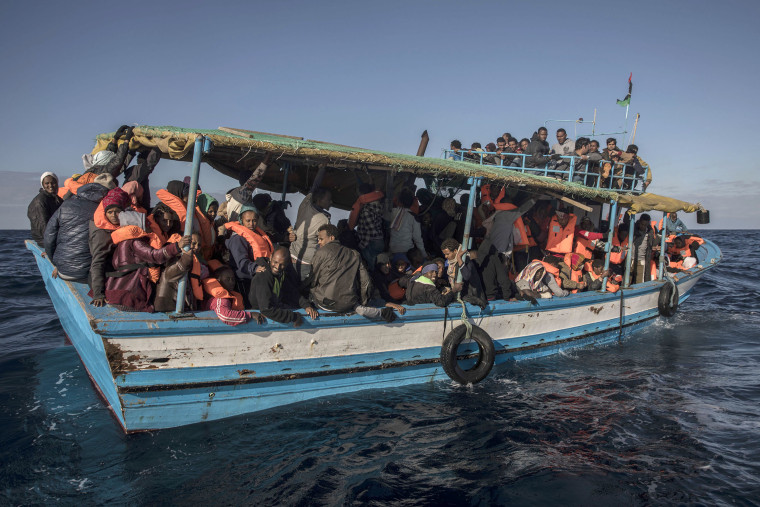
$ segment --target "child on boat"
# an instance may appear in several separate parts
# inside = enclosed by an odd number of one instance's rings
[[[202,309],[207,310],[213,310],[219,319],[227,325],[236,326],[253,320],[258,324],[265,323],[265,318],[260,313],[247,311],[244,308],[242,295],[234,290],[236,286],[236,279],[234,270],[228,266],[222,264],[218,261],[213,260],[209,262],[209,267],[213,270],[212,276],[202,281],[203,288],[207,296],[203,300]]]

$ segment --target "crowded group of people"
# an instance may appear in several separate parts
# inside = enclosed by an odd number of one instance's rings
[[[462,248],[469,195],[442,198],[408,180],[390,199],[368,182],[360,182],[349,219],[331,223],[332,193],[320,185],[327,167],[321,166],[310,190],[298,208],[295,225],[286,217],[284,204],[256,190],[272,161],[268,158],[244,175],[221,203],[198,188],[191,235],[183,236],[190,197],[190,181],[172,181],[154,193],[158,201],[152,206],[148,179],[161,157],[156,148],[130,153],[131,127],[120,128],[106,150],[83,157],[85,171],[61,182],[53,172],[42,173],[40,193],[31,201],[28,211],[33,239],[42,245],[54,268],[52,277],[89,284],[92,306],[108,305],[124,311],[169,312],[175,310],[179,281],[186,277],[184,309],[211,310],[229,326],[267,319],[299,327],[303,321],[302,311],[313,320],[322,313],[339,314],[355,313],[369,319],[391,322],[410,305],[429,303],[444,307],[457,300],[484,307],[492,300],[531,300],[602,288],[603,278],[608,280],[607,290],[619,289],[628,243],[628,223],[621,223],[613,243],[609,270],[604,271],[604,239],[589,217],[579,217],[570,210],[495,183],[480,186],[469,232],[473,248]],[[633,252],[634,282],[651,280],[659,246],[657,235],[688,231],[674,214],[659,228],[642,214],[636,225]],[[669,239],[669,270],[687,269],[693,265],[700,239],[682,234]]]
[[[479,142],[472,143],[469,149],[463,148],[461,141],[453,140],[450,144],[449,159],[499,166],[509,168],[521,168],[530,174],[544,175],[544,168],[549,170],[549,176],[559,179],[568,180],[570,165],[573,162],[572,181],[588,186],[624,190],[640,189],[645,192],[652,180],[651,169],[638,154],[639,148],[631,143],[624,152],[617,145],[617,140],[611,137],[606,140],[606,147],[600,151],[600,142],[583,136],[575,140],[569,138],[565,129],[559,128],[556,132],[557,142],[550,146],[547,140],[548,130],[541,126],[530,138],[517,139],[509,133],[505,133],[483,147]]]

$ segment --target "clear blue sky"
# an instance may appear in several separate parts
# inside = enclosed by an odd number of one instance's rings
[[[92,150],[94,136],[128,123],[207,128],[227,126],[267,131],[397,152],[414,153],[424,128],[432,136],[427,156],[438,156],[453,138],[486,144],[505,131],[526,138],[547,119],[591,119],[598,108],[599,131],[615,131],[624,126],[624,109],[614,103],[625,95],[630,71],[634,85],[630,116],[641,113],[636,139],[641,155],[654,169],[653,192],[700,202],[711,210],[714,228],[758,228],[760,184],[756,129],[760,72],[759,2],[671,2],[659,0],[632,2],[291,2],[1,2],[0,15],[3,20],[0,89],[0,228],[26,228],[26,206],[37,191],[39,173],[49,169],[64,177],[81,170],[81,155]],[[233,181],[206,168],[200,182],[216,194],[229,188]],[[162,162],[154,176],[154,187],[182,174],[185,165]]]

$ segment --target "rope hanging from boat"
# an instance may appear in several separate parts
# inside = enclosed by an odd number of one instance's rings
[[[467,331],[466,330],[466,335],[465,339],[471,339],[472,331],[472,325],[469,321],[466,311],[466,307],[464,302],[461,298],[461,291],[457,295],[457,301],[462,305],[462,311],[460,319],[465,326]]]
[[[624,305],[624,292],[622,288],[618,291],[620,292],[619,325],[619,329],[618,340],[620,341],[622,338],[623,331]]]

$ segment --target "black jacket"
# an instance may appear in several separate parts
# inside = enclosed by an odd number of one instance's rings
[[[454,301],[456,297],[455,293],[451,292],[444,295],[438,290],[436,286],[418,281],[421,275],[410,278],[405,277],[399,280],[399,284],[406,287],[406,304],[410,305],[421,304],[433,304],[440,307],[444,307]]]
[[[108,192],[108,188],[97,183],[90,183],[80,187],[77,194],[64,202],[53,215],[47,225],[44,235],[44,246],[48,257],[61,274],[81,280],[87,280],[92,258],[89,246],[89,224],[99,203]]]
[[[293,308],[307,308],[311,306],[308,299],[301,297],[298,292],[299,279],[291,265],[277,277],[272,272],[268,265],[266,271],[257,274],[252,280],[249,295],[249,299],[252,309],[257,310],[267,318],[280,323],[290,323],[296,320],[296,313],[289,309]],[[279,293],[275,293],[275,284],[279,284]]]
[[[550,161],[550,157],[546,156],[550,153],[550,148],[548,142],[539,139],[538,132],[534,132],[529,145],[525,153],[530,157],[526,157],[525,166],[531,168],[542,167]]]
[[[111,257],[114,249],[114,245],[111,236],[111,231],[98,228],[95,224],[94,220],[90,220],[88,225],[89,233],[89,248],[92,259],[91,264],[89,282],[93,299],[101,298],[105,297],[105,272],[111,270]]]
[[[639,261],[645,261],[644,274],[644,281],[651,281],[651,276],[650,263],[652,259],[653,251],[653,247],[657,244],[655,235],[651,228],[648,227],[646,231],[641,233],[636,226],[632,248],[633,249],[632,256],[633,254],[632,265],[634,269],[636,269]],[[641,244],[645,236],[649,238],[644,259],[639,259],[638,252],[638,248]]]
[[[39,244],[43,244],[43,239],[46,226],[49,220],[62,203],[64,201],[57,195],[51,195],[44,191],[44,189],[40,189],[38,194],[30,203],[28,207],[27,215],[30,221],[32,239]]]

